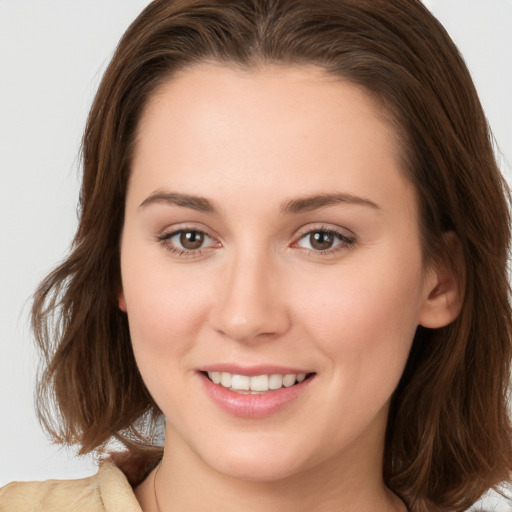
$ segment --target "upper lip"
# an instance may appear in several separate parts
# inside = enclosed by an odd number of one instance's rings
[[[285,375],[290,374],[303,374],[314,373],[309,369],[265,364],[245,366],[245,365],[226,363],[219,363],[217,364],[205,365],[199,368],[198,371],[203,372],[225,372],[233,374],[249,376],[253,376],[277,374]]]

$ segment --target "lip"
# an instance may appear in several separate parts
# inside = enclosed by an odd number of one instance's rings
[[[262,375],[279,374],[285,375],[288,374],[298,374],[302,373],[306,374],[315,373],[310,369],[304,369],[272,365],[256,365],[246,366],[235,364],[223,363],[205,366],[198,368],[198,372],[227,372],[233,374],[244,375],[249,377]]]
[[[204,389],[209,398],[223,411],[235,417],[251,419],[265,418],[279,412],[289,406],[307,391],[315,376],[309,372],[310,376],[303,381],[290,387],[285,387],[262,394],[248,394],[238,393],[213,383],[204,372],[211,371],[222,371],[250,376],[278,373],[282,374],[309,373],[295,369],[279,367],[259,366],[244,368],[237,366],[223,364],[219,365],[209,366],[207,370],[200,370],[198,373]]]

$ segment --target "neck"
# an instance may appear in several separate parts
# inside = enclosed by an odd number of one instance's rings
[[[269,481],[257,481],[238,478],[220,473],[206,464],[178,437],[168,432],[163,461],[135,492],[145,512],[169,512],[174,510],[187,511],[202,510],[206,502],[210,510],[257,512],[266,512],[270,509],[284,512],[301,511],[330,512],[334,510],[356,512],[372,510],[381,512],[406,511],[404,504],[385,486],[380,469],[382,463],[360,456],[355,459],[348,455],[342,459],[338,457],[289,476]]]

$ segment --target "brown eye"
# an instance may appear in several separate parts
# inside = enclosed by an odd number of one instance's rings
[[[330,232],[320,231],[316,231],[318,232],[313,232],[309,234],[309,241],[310,245],[313,249],[321,251],[330,249],[334,243],[334,234]]]
[[[204,233],[197,231],[183,231],[180,233],[179,240],[180,244],[184,249],[189,250],[194,250],[198,249],[203,245],[205,237]]]
[[[318,253],[318,255],[330,255],[340,250],[347,249],[355,243],[355,237],[346,235],[336,230],[330,229],[314,229],[301,236],[294,244],[295,247],[299,247],[307,250],[311,253]]]
[[[163,246],[172,253],[181,256],[198,256],[205,250],[220,246],[220,244],[207,234],[201,230],[189,229],[184,229],[180,230],[177,230],[159,237],[158,239]]]

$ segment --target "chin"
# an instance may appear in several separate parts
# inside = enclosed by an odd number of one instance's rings
[[[232,440],[228,443],[218,440],[215,444],[210,442],[205,450],[199,449],[194,450],[201,460],[205,464],[215,471],[229,477],[242,480],[265,482],[279,481],[307,469],[308,459],[303,447],[287,445],[279,439],[270,440],[265,437],[259,440],[259,442],[239,440],[239,443]],[[221,451],[215,448],[219,446],[225,446]]]
[[[254,457],[234,457],[226,457],[220,461],[210,462],[206,461],[215,471],[233,479],[257,482],[277,482],[298,473],[303,469],[302,464],[292,463],[282,459],[276,460],[276,458],[256,456]]]

